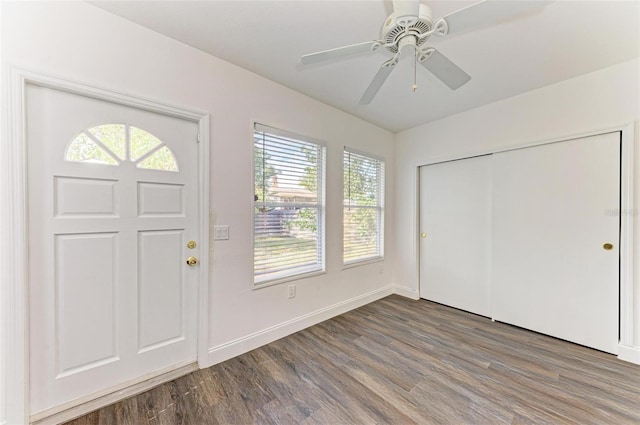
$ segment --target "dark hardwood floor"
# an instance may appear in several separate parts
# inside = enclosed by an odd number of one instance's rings
[[[193,373],[70,422],[74,425],[175,424],[441,424],[640,424],[640,366],[620,361],[610,355],[422,300],[414,301],[397,296],[390,296],[220,364]]]

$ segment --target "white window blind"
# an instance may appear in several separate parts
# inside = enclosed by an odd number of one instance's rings
[[[256,124],[254,130],[254,187],[255,191],[254,222],[254,284],[259,285],[301,274],[321,271],[325,269],[324,244],[324,221],[325,145],[284,131]]]
[[[383,258],[384,196],[384,161],[380,159],[350,149],[345,147],[343,159],[344,179],[343,251],[343,261],[345,265],[361,261]]]

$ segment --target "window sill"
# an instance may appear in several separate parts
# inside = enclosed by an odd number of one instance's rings
[[[343,264],[342,269],[343,270],[372,264],[379,263],[384,261],[384,257],[375,257],[373,258],[365,259]]]
[[[321,275],[326,274],[326,270],[317,270],[284,277],[271,280],[264,281],[259,283],[254,283],[252,286],[252,290],[256,290],[271,286],[293,281],[304,279]]]

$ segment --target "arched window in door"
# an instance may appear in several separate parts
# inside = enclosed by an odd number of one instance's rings
[[[177,162],[173,154],[166,144],[150,133],[139,128],[125,124],[104,124],[84,130],[71,141],[66,149],[65,156],[66,161],[118,166],[122,161],[129,161],[135,164],[136,168],[177,172],[178,168]]]

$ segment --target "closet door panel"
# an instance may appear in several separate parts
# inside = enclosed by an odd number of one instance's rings
[[[485,316],[491,316],[490,288],[489,284],[490,266],[491,208],[490,155],[420,167],[420,297]]]
[[[619,264],[619,236],[620,136],[618,132],[501,153],[493,155],[492,173],[493,177],[492,298],[494,319],[612,353],[617,353],[618,334]],[[611,249],[605,249],[604,244],[612,244]]]

